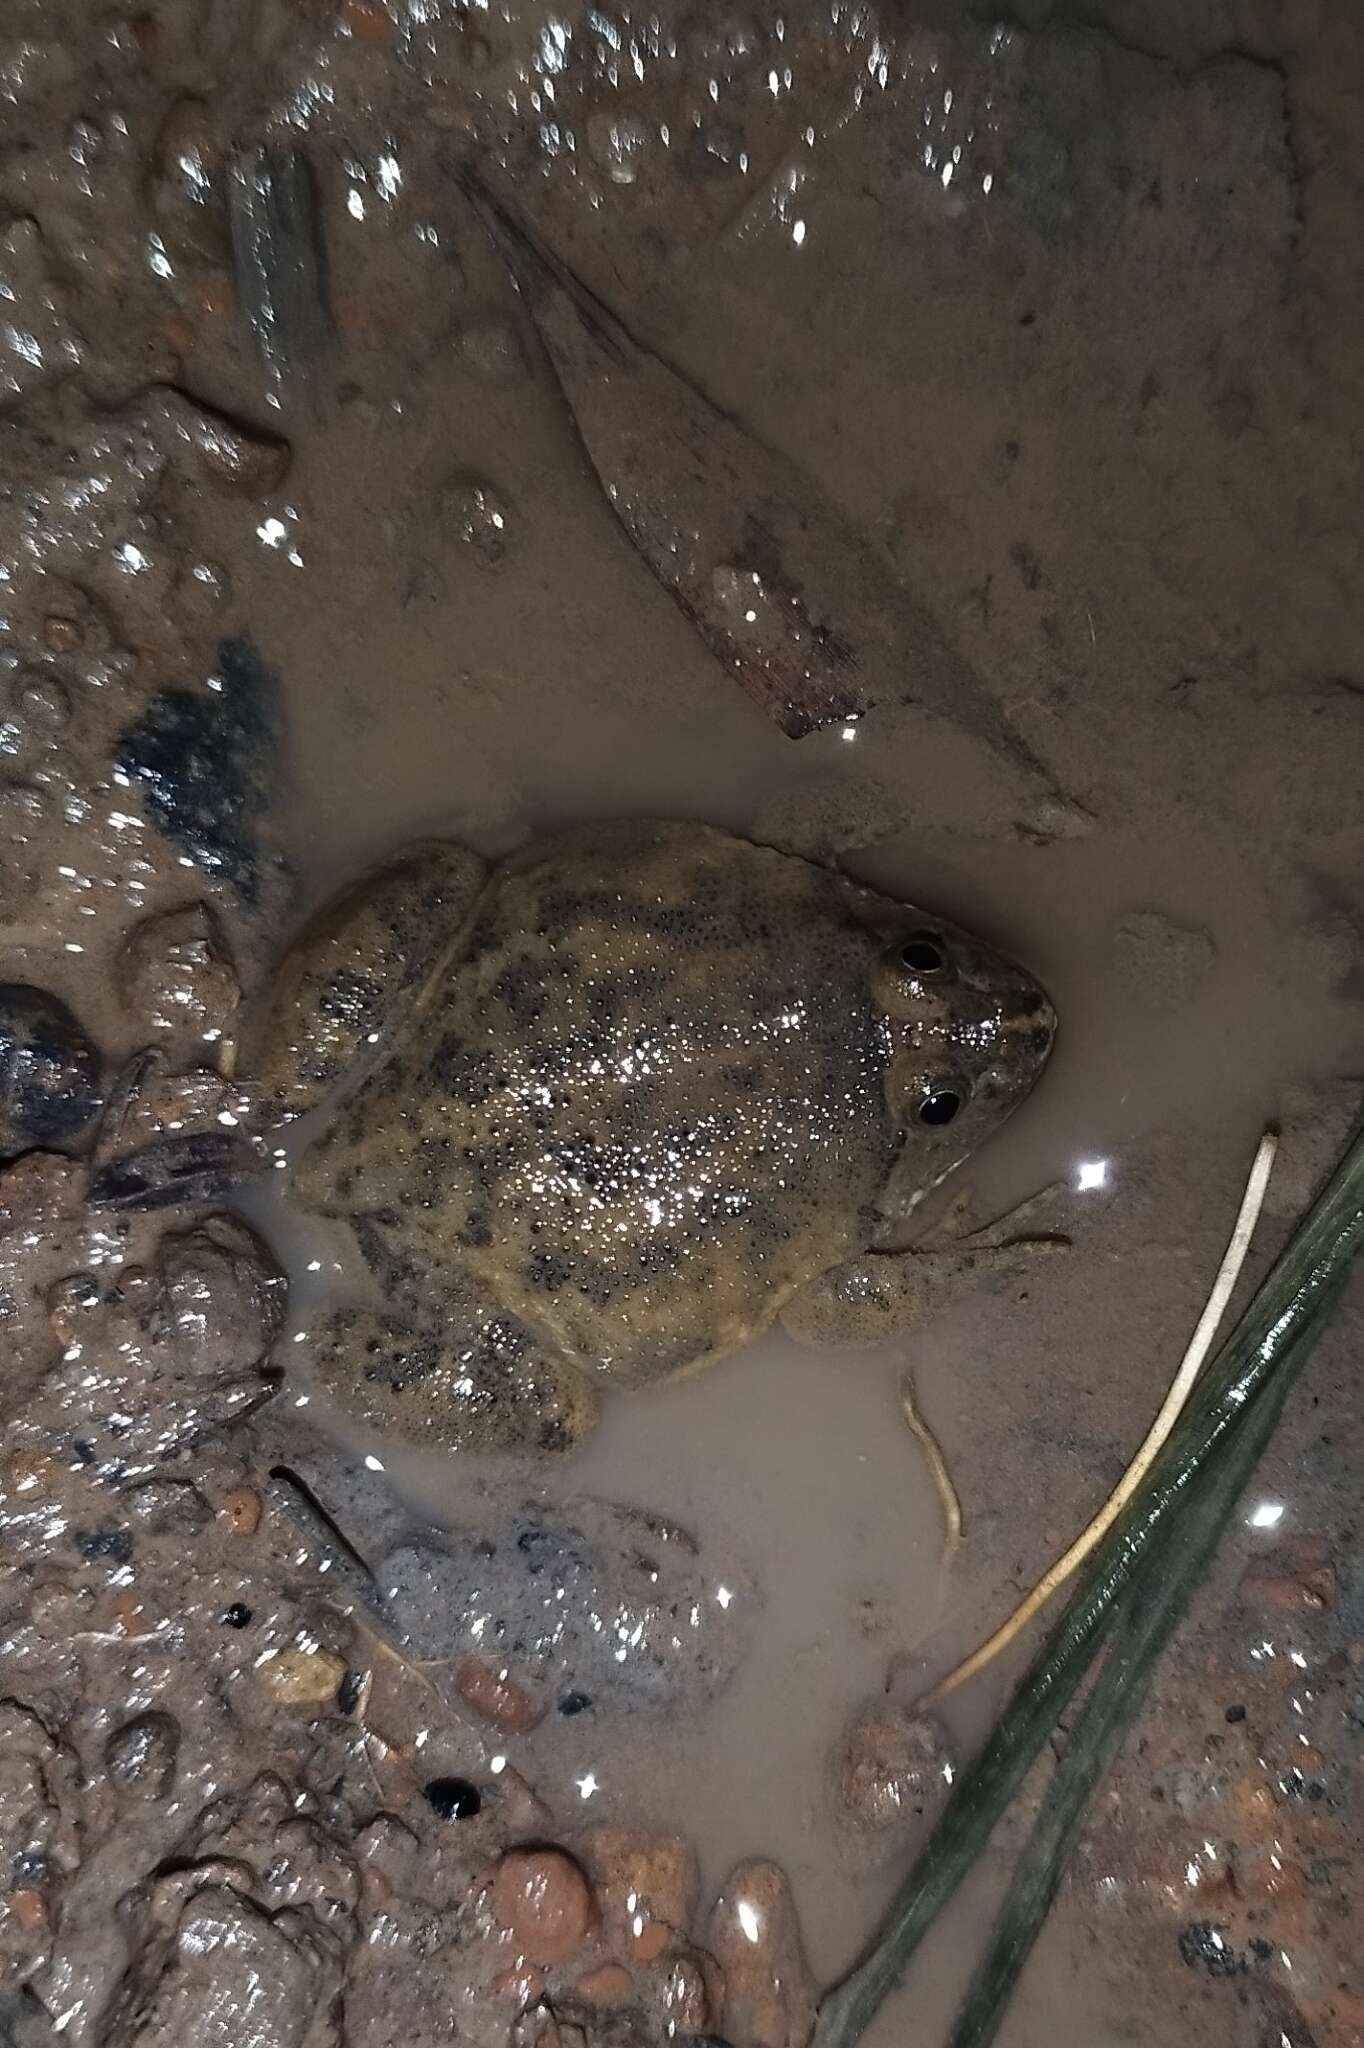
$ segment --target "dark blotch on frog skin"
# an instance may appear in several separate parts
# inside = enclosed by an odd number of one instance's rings
[[[216,688],[203,692],[175,686],[159,692],[121,738],[115,757],[116,766],[143,790],[148,810],[161,831],[206,874],[228,881],[246,904],[256,904],[260,891],[260,860],[256,829],[274,791],[274,765],[279,755],[278,679],[248,640],[236,638],[219,643]]]
[[[491,992],[494,998],[504,1004],[517,1024],[526,1027],[533,1025],[544,1012],[548,997],[543,976],[528,966],[514,965],[507,968],[494,984]]]

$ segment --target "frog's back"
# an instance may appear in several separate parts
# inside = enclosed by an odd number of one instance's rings
[[[430,1234],[432,1259],[456,1254],[496,1298],[585,1365],[638,1379],[703,1361],[763,1327],[789,1292],[839,1257],[864,1225],[896,1143],[882,1095],[886,1029],[868,997],[867,968],[878,943],[857,914],[858,893],[831,872],[704,827],[653,823],[612,826],[540,843],[503,865],[490,880],[460,954],[437,974],[402,1033],[394,1055],[356,1094],[329,1149],[344,1166],[350,1208],[400,1207],[411,1227]]]

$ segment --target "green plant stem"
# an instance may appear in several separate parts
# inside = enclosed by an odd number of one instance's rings
[[[984,1955],[977,1965],[949,2039],[948,2048],[988,2048],[1062,1880],[1095,1793],[1113,1764],[1145,1699],[1153,1669],[1178,1624],[1232,1512],[1274,1432],[1287,1395],[1335,1298],[1330,1294],[1284,1356],[1277,1376],[1246,1413],[1243,1425],[1198,1493],[1188,1495],[1148,1553],[1143,1579],[1128,1586],[1114,1620],[1113,1633],[1102,1666],[1076,1720],[1012,1878]]]
[[[827,1993],[820,2007],[811,2048],[851,2048],[895,1985],[937,1913],[961,1883],[1073,1695],[1112,1620],[1115,1602],[1173,1510],[1305,1329],[1364,1239],[1364,1137],[1356,1137],[1327,1185],[1207,1368],[1146,1480],[1088,1561],[1069,1602],[1031,1663],[980,1756],[959,1781],[927,1845],[895,1896],[879,1931],[850,1974]]]

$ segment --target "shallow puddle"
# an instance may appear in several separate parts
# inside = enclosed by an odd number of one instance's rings
[[[1263,1243],[1284,1234],[1347,1124],[1360,1070],[1359,282],[1339,260],[1353,221],[1360,25],[1340,6],[1133,24],[1111,6],[1001,27],[821,3],[766,21],[703,5],[652,15],[359,0],[308,12],[159,1],[133,16],[20,0],[0,43],[0,427],[0,979],[50,989],[75,1011],[69,1134],[0,1099],[0,1328],[14,1365],[3,1420],[5,1738],[32,1797],[1,1820],[0,2027],[27,2048],[196,2048],[245,1994],[211,1959],[250,1951],[264,2002],[260,2048],[425,2047],[597,2048],[716,2037],[732,2048],[801,2048],[812,2006],[752,1985],[707,1906],[744,1858],[771,1858],[789,1877],[814,1987],[834,1980],[864,1942],[928,1823],[860,1830],[844,1811],[841,1746],[856,1715],[907,1706],[1003,1615],[1115,1484],[1197,1319],[1260,1130],[1285,1130]],[[1061,1020],[1042,1084],[914,1222],[931,1230],[964,1192],[975,1224],[1051,1188],[1040,1229],[1071,1241],[965,1288],[890,1342],[834,1353],[770,1333],[690,1379],[605,1398],[597,1432],[571,1456],[532,1466],[442,1454],[358,1431],[309,1377],[308,1330],[358,1279],[356,1248],[291,1207],[285,1171],[225,1192],[284,1267],[289,1309],[259,1246],[195,1212],[84,1213],[86,1159],[103,1172],[123,1138],[240,1130],[252,1076],[231,1067],[287,938],[335,890],[420,837],[452,837],[494,861],[549,830],[637,816],[700,821],[797,852],[962,925],[1038,977]],[[1102,1798],[1001,2041],[1364,2044],[1357,1749],[1364,1655],[1357,1296],[1322,1347]],[[463,1659],[525,1530],[582,1544],[574,1627],[620,1635],[595,1696],[551,1656],[472,1705]],[[942,2039],[1021,1824],[1015,1815],[869,2041]],[[536,1962],[493,1877],[554,1842],[583,1860],[578,1933]],[[687,1838],[701,1881],[651,1953],[624,1854],[591,1845],[601,1824]],[[848,689],[825,727],[795,742],[758,701],[773,673]],[[947,1704],[941,1787],[985,1735],[1016,1657]],[[906,1370],[962,1502],[963,1542],[945,1558],[943,1501],[901,1406]],[[402,1588],[439,1656],[396,1632],[388,1558],[402,1547],[440,1567]],[[500,202],[571,278],[567,316],[494,209]],[[671,1644],[647,1601],[651,1574],[692,1608]],[[331,1111],[280,1139],[278,1168]],[[957,676],[960,728],[935,708]]]

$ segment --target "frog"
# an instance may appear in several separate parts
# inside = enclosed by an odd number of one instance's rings
[[[954,923],[881,893],[836,868],[698,823],[643,818],[551,834],[490,865],[455,842],[422,842],[365,877],[308,923],[278,969],[260,1028],[243,1036],[243,1073],[279,1128],[295,1124],[288,1200],[356,1246],[363,1287],[309,1316],[302,1336],[312,1376],[346,1413],[369,1428],[435,1449],[538,1454],[572,1450],[595,1426],[603,1389],[657,1386],[727,1358],[777,1323],[801,1332],[803,1302],[829,1300],[868,1252],[903,1269],[943,1255],[888,1245],[931,1193],[993,1134],[1038,1081],[1056,1038],[1056,1011],[1035,977]]]

